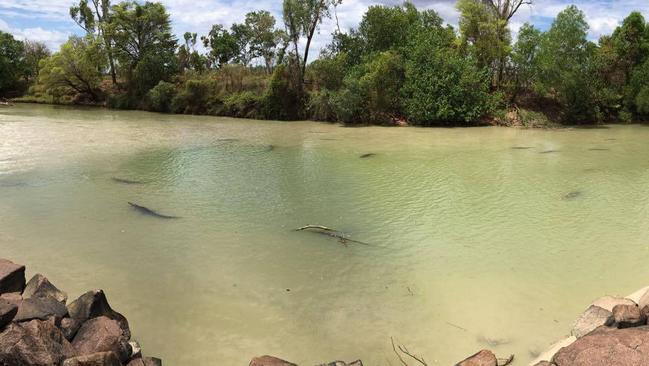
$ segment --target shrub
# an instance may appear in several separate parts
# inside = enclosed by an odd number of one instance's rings
[[[148,106],[150,110],[158,112],[163,112],[167,113],[171,111],[172,101],[176,94],[176,88],[174,84],[162,81],[148,92]]]
[[[230,95],[224,101],[222,112],[224,115],[241,118],[258,118],[261,104],[263,97],[258,96],[256,93],[249,91]]]
[[[303,116],[303,108],[304,104],[301,83],[297,72],[291,72],[288,65],[280,65],[275,69],[263,98],[261,105],[261,114],[263,118],[279,120],[296,120]]]
[[[334,103],[335,92],[333,92],[327,89],[321,89],[323,90],[315,91],[309,94],[309,98],[307,108],[309,118],[318,121],[327,121],[332,122],[337,120],[336,109]]]

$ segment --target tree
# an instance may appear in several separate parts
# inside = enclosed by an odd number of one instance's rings
[[[245,24],[248,29],[249,34],[250,50],[253,59],[259,57],[264,60],[265,66],[268,73],[272,72],[274,60],[278,53],[277,48],[285,37],[285,32],[275,29],[276,19],[267,11],[263,10],[246,14]]]
[[[234,36],[226,29],[222,25],[218,24],[213,26],[208,35],[201,38],[205,47],[209,49],[208,58],[211,64],[220,67],[228,63],[236,57],[239,53],[238,45]]]
[[[186,32],[183,37],[185,43],[178,48],[178,63],[179,69],[182,73],[186,70],[194,70],[200,72],[204,71],[207,61],[196,49],[197,39],[197,33]]]
[[[31,41],[28,40],[24,42],[24,53],[25,73],[25,77],[29,79],[34,79],[38,78],[40,61],[50,56],[51,53],[45,44],[41,42]]]
[[[593,77],[593,57],[596,46],[587,40],[589,26],[582,11],[573,5],[559,13],[548,32],[544,35],[538,55],[539,69],[539,86],[541,92],[556,98],[564,108],[564,118],[572,122],[591,122],[598,118],[599,113],[594,98],[596,94]]]
[[[283,10],[284,20],[290,40],[293,42],[295,55],[298,60],[300,59],[298,44],[300,37],[306,37],[306,42],[302,58],[301,64],[298,63],[301,68],[300,75],[303,82],[311,44],[316,31],[323,19],[331,16],[330,8],[340,4],[343,0],[284,0],[283,5]]]
[[[69,11],[71,17],[81,28],[85,30],[87,34],[93,34],[98,33],[99,37],[103,40],[109,62],[110,69],[113,85],[117,85],[117,75],[113,52],[113,42],[112,37],[108,28],[108,24],[111,20],[110,8],[111,10],[110,0],[80,0],[78,5],[72,6]]]
[[[645,32],[647,27],[644,18],[640,12],[632,12],[628,17],[624,19],[623,24],[615,30],[611,38],[615,51],[618,56],[618,66],[622,69],[628,81],[634,68],[643,63],[649,54],[649,40],[646,36]]]
[[[106,67],[106,58],[101,40],[88,35],[84,38],[73,36],[66,43],[62,45],[60,51],[41,61],[39,80],[45,87],[48,94],[58,97],[66,95],[77,95],[97,102],[101,99],[100,85],[102,80],[102,75],[100,71]]]
[[[0,31],[0,97],[8,95],[17,91],[18,86],[20,79],[25,75],[24,45],[22,41],[15,40],[11,34]]]
[[[134,1],[120,3],[112,7],[112,14],[110,23],[110,32],[115,44],[115,53],[130,84],[130,91],[139,96],[143,95],[161,81],[168,81],[177,69],[175,53],[177,46],[177,42],[171,31],[171,24],[169,15],[162,4],[147,2],[142,5]]]
[[[411,123],[422,125],[457,123],[466,123],[475,121],[493,109],[497,100],[497,95],[491,95],[489,91],[489,77],[486,71],[478,66],[474,59],[464,57],[453,45],[455,41],[453,30],[441,28],[436,31],[423,32],[410,42],[408,51],[409,59],[406,64],[406,77],[404,86],[402,90],[405,115]]]
[[[519,29],[518,39],[513,49],[512,56],[514,79],[514,83],[511,100],[515,102],[517,95],[521,89],[529,89],[531,85],[536,78],[538,73],[538,57],[540,45],[542,37],[542,33],[531,24],[526,23]]]

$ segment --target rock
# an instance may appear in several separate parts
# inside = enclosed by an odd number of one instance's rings
[[[599,306],[599,307],[612,312],[614,307],[617,305],[635,305],[636,303],[629,299],[617,297],[609,296],[604,296],[594,301],[591,305]]]
[[[5,259],[0,259],[0,294],[15,292],[22,293],[25,286],[25,268],[23,265],[19,265]]]
[[[613,313],[598,306],[592,305],[577,319],[573,327],[572,333],[575,337],[579,338],[589,333],[602,325],[612,325],[614,321]]]
[[[57,323],[69,313],[65,305],[50,297],[45,297],[43,298],[34,298],[24,299],[18,309],[18,312],[14,319],[15,322],[29,321],[35,319],[46,320],[51,317],[54,317]]]
[[[557,366],[554,364],[546,361],[542,361],[538,363],[533,366]]]
[[[487,350],[481,350],[481,351],[458,363],[454,366],[498,366],[498,362],[496,357],[491,351]]]
[[[86,321],[81,327],[71,343],[78,355],[89,355],[101,352],[114,352],[119,358],[123,362],[130,358],[130,347],[128,344],[128,337],[126,337],[117,321],[103,316]]]
[[[644,307],[649,305],[649,288],[646,288],[646,291],[640,296],[639,300],[636,301],[640,308],[644,308]],[[634,296],[633,294],[630,296]]]
[[[49,296],[64,304],[66,303],[67,299],[67,294],[63,292],[58,289],[45,277],[37,273],[27,284],[24,290],[22,295],[24,299],[35,297],[44,297]]]
[[[644,304],[641,304],[642,300],[642,299],[649,291],[649,286],[641,289],[627,296],[626,297],[626,298],[631,300],[638,304],[642,308],[647,305],[649,305],[649,297],[647,297],[647,299]]]
[[[589,334],[579,339],[569,346],[562,349],[555,355],[553,362],[558,366],[616,366],[649,365],[649,326],[645,326],[623,329],[619,329],[602,326]]]
[[[77,333],[82,324],[79,320],[74,319],[70,318],[63,318],[60,323],[59,327],[64,336],[68,341],[72,341],[72,340]]]
[[[130,361],[127,365],[128,366],[162,366],[162,362],[160,359],[151,357],[145,357],[143,358],[137,358]]]
[[[74,351],[70,344],[56,327],[52,321],[31,320],[33,321],[22,323],[11,323],[0,335],[0,365],[14,366],[15,365],[28,366],[57,365],[66,359],[75,356]]]
[[[297,366],[297,365],[281,359],[266,355],[259,357],[253,358],[248,366]]]
[[[139,358],[142,356],[141,352],[141,348],[140,344],[136,341],[131,340],[128,343],[130,347],[130,357],[133,358]]]
[[[18,310],[18,306],[0,298],[0,330],[2,329],[13,320]]]
[[[64,361],[62,366],[121,366],[121,362],[117,356],[114,352],[102,352],[90,355],[80,356],[68,359]]]
[[[349,364],[342,361],[335,361],[330,363],[318,365],[319,366],[363,366],[362,362],[361,360],[357,360]]]
[[[21,304],[23,300],[21,294],[17,293],[6,293],[1,295],[0,296],[0,300],[4,300],[19,307]]]
[[[75,301],[68,305],[68,311],[71,318],[78,320],[82,323],[90,319],[96,318],[101,316],[105,316],[118,322],[127,339],[130,339],[130,330],[127,319],[122,315],[111,308],[103,291],[101,290],[94,290],[86,293],[81,296]]]
[[[576,341],[578,339],[574,336],[572,336],[557,342],[552,345],[545,351],[529,364],[532,365],[536,365],[536,364],[544,361],[551,362],[553,358],[562,348],[567,347]]]
[[[646,315],[641,312],[640,308],[636,305],[616,305],[613,309],[613,314],[615,322],[617,323],[619,328],[626,328],[638,326],[646,324],[647,320]]]

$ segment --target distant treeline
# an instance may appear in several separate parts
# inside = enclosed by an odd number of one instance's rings
[[[47,103],[94,104],[123,109],[138,109],[172,113],[223,115],[248,118],[288,120],[307,119],[362,124],[387,124],[404,121],[416,125],[449,125],[487,123],[517,124],[631,122],[649,118],[649,27],[641,14],[633,11],[611,35],[602,36],[596,44],[588,40],[589,27],[583,12],[573,5],[560,12],[546,33],[526,23],[513,43],[509,22],[519,9],[530,1],[458,0],[456,5],[461,14],[458,28],[447,25],[434,10],[421,11],[408,1],[401,6],[370,6],[357,29],[334,31],[332,42],[309,64],[311,45],[323,20],[334,16],[340,0],[283,0],[283,25],[265,10],[248,13],[243,21],[229,27],[215,24],[207,35],[186,33],[180,41],[173,36],[169,14],[161,3],[125,1],[114,5],[108,0],[83,0],[69,10],[72,18],[85,32],[85,37],[73,36],[52,55],[42,43],[16,41],[10,34],[0,32],[0,96]]]

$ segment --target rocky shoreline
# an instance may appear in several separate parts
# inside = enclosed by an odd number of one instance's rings
[[[111,308],[102,290],[91,290],[67,305],[67,294],[57,288],[44,276],[36,274],[27,283],[25,275],[25,266],[17,264],[5,259],[0,259],[0,366],[162,366],[162,360],[152,357],[143,357],[139,344],[131,338],[131,333],[127,319]]]
[[[162,366],[162,360],[152,357],[144,357],[138,343],[132,339],[127,318],[111,308],[103,290],[91,290],[68,304],[67,294],[57,288],[43,275],[37,274],[26,282],[25,266],[0,258],[0,366]],[[576,319],[570,337],[555,343],[528,366],[632,366],[649,365],[649,286],[626,297],[605,296],[596,300]],[[482,350],[454,366],[503,366],[512,363],[513,357],[498,359],[490,350]],[[298,366],[294,363],[271,356],[262,356],[251,359],[249,366]],[[361,360],[348,363],[337,361],[318,366],[364,366]],[[422,365],[427,365],[414,357]]]

